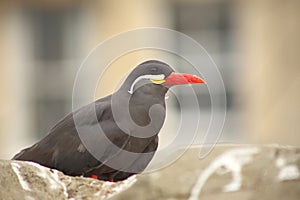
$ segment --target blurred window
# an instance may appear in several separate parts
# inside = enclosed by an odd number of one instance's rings
[[[235,40],[233,40],[235,30],[233,18],[233,3],[230,1],[191,1],[187,2],[183,1],[179,1],[174,5],[175,21],[175,29],[193,38],[205,48],[211,56],[217,65],[222,75],[226,88],[228,109],[232,108],[234,106],[233,98],[236,88],[235,84],[237,80],[234,79],[236,70],[235,47]],[[199,103],[202,108],[210,108],[210,98],[208,92],[203,90],[202,88],[198,90],[195,86],[196,91],[199,96]],[[182,51],[189,52],[188,47],[185,47],[184,44],[178,44]],[[193,55],[193,51],[190,56],[199,56],[197,55]],[[185,95],[183,89],[181,94]]]
[[[78,67],[78,62],[75,62],[77,54],[80,49],[79,35],[81,26],[80,25],[81,10],[76,7],[62,7],[48,9],[37,7],[32,8],[27,8],[26,14],[30,27],[30,33],[32,44],[31,50],[33,70],[32,79],[33,87],[31,98],[31,106],[33,113],[34,133],[39,137],[46,134],[55,123],[67,113],[71,111],[71,107],[72,87],[76,71]]]

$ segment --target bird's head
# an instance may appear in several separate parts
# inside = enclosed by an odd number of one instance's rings
[[[142,63],[137,66],[129,75],[126,80],[124,84],[127,88],[129,93],[133,94],[136,88],[137,88],[142,84],[144,84],[156,86],[160,85],[164,87],[164,88],[168,88],[174,85],[193,84],[202,84],[206,82],[198,77],[194,75],[190,74],[184,74],[176,73],[170,66],[163,62],[155,60],[150,60]]]

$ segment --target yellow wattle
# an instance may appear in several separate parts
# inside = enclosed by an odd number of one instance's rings
[[[150,79],[152,83],[157,84],[161,84],[165,82],[165,80],[163,79],[160,80]]]

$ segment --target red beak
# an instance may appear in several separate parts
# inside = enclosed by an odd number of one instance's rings
[[[205,84],[205,82],[204,80],[200,78],[195,75],[189,74],[181,74],[173,72],[170,75],[164,79],[165,81],[164,85],[174,85],[191,84]]]

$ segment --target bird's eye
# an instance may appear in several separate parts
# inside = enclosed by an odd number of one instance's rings
[[[152,69],[151,67],[151,72],[154,73],[158,71],[159,70],[155,67],[153,67]]]

